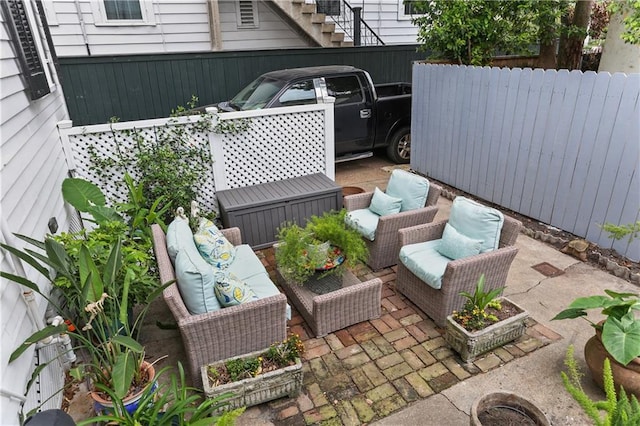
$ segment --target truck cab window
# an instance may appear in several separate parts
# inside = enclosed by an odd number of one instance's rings
[[[283,106],[288,106],[310,104],[316,103],[316,98],[314,85],[312,80],[308,80],[292,84],[290,88],[288,89],[279,97],[278,102]]]
[[[326,82],[328,94],[336,99],[335,103],[336,105],[340,104],[355,103],[362,102],[363,100],[362,90],[358,78],[355,76],[341,76],[343,77],[326,78]]]

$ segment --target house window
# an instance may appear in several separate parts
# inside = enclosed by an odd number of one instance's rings
[[[155,25],[155,16],[153,8],[155,0],[93,0],[90,2],[95,23],[96,26],[127,26],[150,25]]]
[[[236,13],[237,17],[237,22],[238,28],[258,28],[258,20],[257,3],[255,0],[251,0],[245,1],[242,0],[237,3]]]
[[[1,2],[4,15],[8,25],[15,51],[27,89],[32,100],[39,99],[51,92],[50,83],[52,79],[47,66],[47,62],[40,36],[39,30],[33,9],[22,0],[7,0]]]
[[[142,12],[139,1],[131,0],[104,0],[104,4],[106,15],[108,20],[143,20]]]
[[[317,12],[330,16],[340,16],[340,4],[341,0],[316,0]]]
[[[399,4],[398,9],[398,18],[406,20],[416,16],[422,15],[422,13],[416,11],[416,2],[409,0],[398,0]]]

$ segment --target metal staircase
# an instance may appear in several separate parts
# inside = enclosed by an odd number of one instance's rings
[[[316,0],[312,3],[302,0],[274,0],[266,3],[272,5],[275,12],[289,20],[302,33],[314,43],[322,47],[341,47],[383,45],[385,44],[374,31],[361,18],[361,7],[352,7],[344,0]]]

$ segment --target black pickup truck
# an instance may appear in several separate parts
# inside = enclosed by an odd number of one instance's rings
[[[351,66],[319,66],[274,71],[263,74],[243,89],[232,100],[216,105],[222,111],[236,111],[289,106],[315,103],[322,100],[326,95],[334,97],[335,151],[337,162],[370,156],[373,149],[385,148],[390,159],[397,163],[408,163],[410,157],[411,83],[393,83],[374,85],[369,74],[365,71]]]

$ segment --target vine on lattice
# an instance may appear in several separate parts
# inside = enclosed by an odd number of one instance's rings
[[[172,111],[172,117],[166,124],[148,129],[136,129],[116,130],[111,124],[111,129],[115,150],[105,152],[94,144],[86,146],[90,157],[89,170],[104,184],[111,182],[121,182],[125,173],[129,173],[138,181],[142,183],[145,200],[150,205],[158,199],[160,207],[170,204],[166,219],[170,220],[173,211],[178,207],[188,209],[192,200],[205,201],[200,189],[208,186],[213,189],[212,160],[208,140],[208,132],[223,133],[239,133],[249,128],[250,122],[246,119],[228,121],[223,125],[210,113],[202,113],[197,120],[179,124],[177,117],[190,114],[184,106]],[[214,204],[203,202],[204,215],[210,216],[216,210]],[[198,98],[192,98],[191,110]]]

